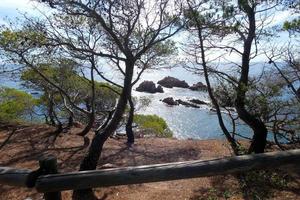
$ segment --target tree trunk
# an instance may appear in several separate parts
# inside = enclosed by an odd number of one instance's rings
[[[102,132],[100,131],[102,130],[107,126],[113,115],[114,111],[110,111],[108,114],[107,118],[106,118],[104,123],[96,130],[96,133]]]
[[[48,125],[52,125],[51,124],[48,119],[48,115],[46,114],[44,114],[45,123]]]
[[[57,122],[56,129],[54,132],[54,138],[52,143],[54,144],[59,135],[63,130],[63,125],[61,121],[59,119],[54,109],[53,108],[52,113],[54,118]],[[51,100],[52,104],[54,105],[56,104],[52,101],[54,100]]]
[[[55,118],[54,109],[54,104],[52,98],[53,97],[49,97],[48,111],[48,115],[49,117],[50,123],[52,126],[56,126]]]
[[[244,42],[244,48],[242,56],[242,61],[241,74],[239,82],[237,89],[237,96],[235,101],[235,105],[237,112],[239,116],[253,131],[253,135],[252,142],[248,151],[249,154],[253,152],[258,153],[263,153],[266,145],[267,135],[267,129],[264,123],[258,118],[252,115],[246,110],[245,105],[246,93],[248,90],[249,67],[250,63],[250,59],[252,43],[255,37],[256,28],[255,11],[255,7],[253,8],[247,5],[246,5],[244,9],[248,17],[249,22],[248,35]]]
[[[127,143],[128,145],[129,143],[129,145],[134,143],[134,133],[132,127],[134,115],[134,104],[130,95],[128,100],[130,107],[130,109],[129,114],[126,126]]]
[[[89,111],[91,111],[91,107],[93,106],[91,106],[88,98],[85,99],[85,104],[87,111],[91,112]]]
[[[95,115],[94,113],[90,113],[88,117],[88,122],[84,129],[79,133],[78,134],[78,135],[83,136],[87,135],[93,126],[94,124],[95,119]]]
[[[105,128],[99,130],[100,132],[95,135],[89,148],[88,154],[84,158],[80,166],[80,171],[91,170],[96,169],[98,162],[102,152],[103,146],[105,142],[114,132],[117,129],[118,125],[122,119],[124,112],[126,107],[127,101],[131,93],[131,81],[132,81],[134,62],[126,62],[126,73],[124,81],[124,86],[116,107],[114,114],[112,118]],[[86,189],[84,190],[75,190],[73,193],[73,200],[90,200],[95,199],[92,189]]]
[[[107,126],[94,136],[94,137],[89,148],[88,154],[85,156],[80,166],[80,171],[88,170],[92,170],[96,169],[98,161],[101,155],[102,149],[105,142],[108,138],[117,128],[120,121],[125,110],[126,104],[126,98],[123,94],[119,100],[116,110],[112,118],[112,119]],[[75,190],[73,193],[73,200],[90,200],[95,199],[92,189],[87,189],[85,190]]]
[[[72,114],[71,113],[68,119],[68,123],[67,128],[71,128],[74,124],[74,119]]]
[[[241,103],[238,101],[236,101],[236,108],[239,116],[246,124],[250,126],[250,127],[253,131],[253,136],[252,140],[248,153],[253,153],[251,152],[258,153],[263,153],[265,149],[265,147],[267,143],[267,133],[268,133],[267,129],[265,125],[260,119],[253,116],[245,109],[243,104],[239,104]],[[236,99],[239,100],[239,98]]]
[[[221,128],[235,155],[237,155],[239,154],[238,149],[238,145],[234,138],[231,135],[225,125],[223,119],[218,101],[215,99],[210,82],[208,73],[208,69],[206,59],[205,51],[204,46],[204,42],[202,34],[202,26],[197,20],[198,36],[200,42],[201,56],[201,57],[205,80],[206,82],[209,95],[210,98],[214,107],[215,107],[218,119],[219,124]]]
[[[56,135],[55,139],[63,130],[63,126],[62,123],[59,122],[56,127],[56,131],[55,129],[54,134],[56,134]]]

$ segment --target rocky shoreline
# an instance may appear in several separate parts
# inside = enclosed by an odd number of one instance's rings
[[[198,99],[191,99],[187,101],[184,101],[180,99],[174,100],[174,98],[172,97],[168,97],[161,100],[161,101],[165,103],[170,106],[182,105],[188,107],[196,108],[200,108],[199,104],[200,105],[208,105],[208,103]]]
[[[206,92],[207,92],[207,86],[201,82],[198,82],[190,86],[188,84],[185,80],[180,80],[176,78],[170,76],[166,76],[155,84],[153,81],[150,81],[146,80],[139,84],[139,85],[136,89],[136,91],[141,92],[154,94],[157,93],[164,93],[164,88],[172,89],[173,87],[181,88],[193,91]],[[159,100],[169,106],[176,106],[180,105],[191,108],[201,108],[201,106],[208,106],[210,107],[210,111],[214,112],[216,111],[213,107],[210,102],[209,102],[194,98],[190,99],[175,99],[175,97],[170,96]],[[229,110],[234,112],[234,108],[228,107]]]
[[[201,82],[196,83],[191,86],[183,80],[179,80],[179,79],[172,77],[168,76],[158,81],[157,83],[158,87],[153,81],[150,81],[146,80],[139,84],[139,85],[136,89],[136,91],[140,92],[153,93],[162,93],[164,92],[163,87],[168,88],[178,87],[179,88],[184,88],[189,89],[193,91],[207,91],[207,86]]]

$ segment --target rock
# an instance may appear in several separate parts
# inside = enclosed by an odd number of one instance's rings
[[[300,87],[299,87],[296,93],[298,94],[296,94],[299,99],[300,97]]]
[[[156,92],[160,93],[164,93],[164,91],[161,85],[158,85],[157,89],[156,87]]]
[[[201,105],[205,105],[209,104],[205,102],[198,99],[193,99],[189,100],[189,101],[195,104]]]
[[[187,107],[200,108],[200,107],[191,103],[184,101],[183,101],[179,99],[177,100],[176,101],[176,102]]]
[[[194,91],[207,91],[207,86],[202,83],[203,82],[199,82],[195,84],[194,84],[188,88]]]
[[[34,95],[38,95],[40,93],[38,92],[30,92],[30,94]]]
[[[155,83],[151,81],[143,81],[136,89],[136,91],[142,92],[155,93],[157,92],[162,93],[164,92],[162,87],[160,86],[159,85],[156,89]]]
[[[161,101],[169,105],[173,105],[171,106],[175,105],[179,105],[179,103],[172,98],[174,97],[168,97],[164,99]]]
[[[162,100],[162,101],[167,104],[172,106],[175,105],[179,105],[179,104],[183,105],[187,107],[200,108],[199,106],[192,103],[190,103],[186,101],[180,100],[182,99],[174,100],[173,97],[168,97]]]
[[[189,86],[183,79],[182,81],[178,79],[173,77],[168,76],[159,81],[157,83],[164,87],[169,88],[177,87],[184,88],[189,88]]]
[[[151,81],[143,81],[136,89],[136,91],[143,92],[154,93],[156,92],[156,88],[155,84]]]

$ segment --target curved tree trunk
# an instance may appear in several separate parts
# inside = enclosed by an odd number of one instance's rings
[[[236,108],[239,116],[246,124],[250,126],[250,127],[253,131],[253,136],[252,140],[248,153],[253,153],[251,152],[258,153],[263,153],[265,149],[265,147],[267,143],[267,133],[268,133],[267,129],[265,125],[260,119],[253,116],[245,109],[243,104],[240,104],[239,99],[238,97],[236,103]]]
[[[127,140],[127,144],[129,144],[129,145],[134,143],[134,133],[132,127],[134,115],[134,103],[133,103],[131,95],[130,95],[128,100],[130,107],[130,109],[128,119],[126,125],[126,130]]]
[[[48,109],[48,115],[49,117],[50,125],[55,126],[56,126],[55,118],[54,109],[54,104],[52,98],[52,97],[50,94],[49,97],[48,102],[49,100]]]
[[[68,121],[66,129],[70,129],[74,124],[74,113],[72,109],[71,108],[67,106],[66,100],[64,99],[64,104],[65,108],[68,112],[69,114]],[[63,96],[61,97],[65,98]]]
[[[96,114],[92,113],[88,116],[88,122],[84,129],[79,133],[78,134],[78,135],[83,136],[87,135],[92,128],[94,124],[95,120],[95,115]]]
[[[52,133],[54,133],[54,138],[52,143],[54,144],[57,138],[62,131],[63,133],[63,125],[59,118],[58,117],[55,111],[55,109],[53,109],[52,112],[54,118],[57,123],[56,124],[56,130]],[[53,99],[51,99],[51,103],[54,107],[55,103]]]
[[[93,139],[89,148],[88,154],[86,155],[81,163],[80,167],[80,171],[88,170],[92,170],[96,169],[98,162],[102,152],[103,146],[106,140],[114,133],[123,117],[127,103],[127,101],[131,93],[131,84],[133,73],[133,63],[129,62],[130,63],[126,63],[126,75],[124,81],[124,86],[116,107],[114,114],[109,122],[105,128],[99,130],[100,132],[96,134]],[[90,200],[95,199],[92,189],[86,189],[84,190],[75,190],[73,193],[73,200]]]
[[[96,131],[96,133],[102,132],[100,131],[102,130],[107,126],[113,115],[114,111],[115,110],[109,112],[107,117],[105,121]]]
[[[203,67],[205,80],[206,82],[209,95],[210,98],[214,107],[215,107],[218,119],[219,124],[223,132],[233,151],[235,155],[238,155],[239,154],[238,149],[238,145],[236,141],[231,135],[225,125],[223,119],[218,101],[217,100],[214,96],[209,78],[205,52],[204,47],[204,43],[202,33],[202,29],[201,25],[197,20],[198,36],[200,44],[201,54],[202,65]]]
[[[86,98],[85,102],[86,104],[87,111],[89,112],[88,115],[88,123],[81,133],[80,133],[77,135],[83,136],[87,135],[93,126],[95,121],[95,87],[94,74],[95,62],[94,57],[92,57],[91,64],[92,64],[91,71],[91,90],[92,94],[90,98]]]
[[[242,60],[241,75],[237,89],[237,96],[235,101],[235,105],[237,112],[239,116],[253,131],[253,136],[251,144],[248,153],[253,153],[251,152],[259,153],[263,153],[266,145],[267,137],[267,129],[264,123],[258,118],[252,115],[246,110],[245,105],[246,93],[248,90],[249,67],[250,61],[251,49],[253,41],[255,37],[256,32],[255,13],[255,7],[251,7],[247,4],[242,5],[248,17],[249,23],[248,35],[244,42],[244,48],[242,56]]]

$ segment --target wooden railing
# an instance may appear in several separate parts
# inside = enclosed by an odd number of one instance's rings
[[[60,191],[69,190],[91,188],[112,186],[165,181],[193,178],[227,174],[233,174],[253,170],[277,168],[285,166],[296,168],[300,166],[300,149],[295,150],[248,155],[239,156],[210,160],[201,160],[142,166],[117,168],[109,169],[86,171],[57,174],[56,161],[55,157],[49,157],[40,161],[40,169],[35,171],[15,169],[4,167],[0,167],[0,184],[23,187],[36,188],[38,192],[44,193],[45,200],[50,199],[55,200],[60,199]]]

